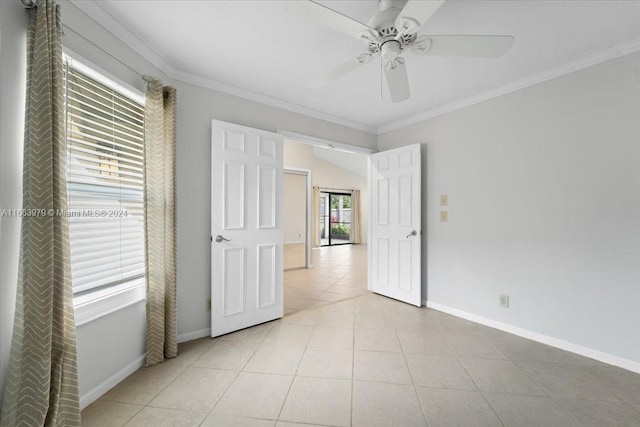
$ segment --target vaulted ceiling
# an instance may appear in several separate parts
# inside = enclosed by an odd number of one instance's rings
[[[323,117],[374,132],[392,128],[485,96],[544,80],[545,76],[560,74],[625,53],[640,50],[640,1],[559,0],[555,1],[446,1],[418,34],[507,34],[516,37],[511,49],[504,57],[487,59],[405,55],[411,91],[410,100],[393,104],[382,81],[380,63],[375,61],[321,88],[309,88],[309,81],[364,52],[364,43],[327,28],[291,10],[286,1],[264,0],[241,1],[137,0],[100,0],[89,6],[83,1],[75,0],[76,4],[123,40],[136,41],[131,45],[175,78],[204,85],[287,108],[319,114]],[[319,1],[325,5],[365,24],[377,12],[378,2],[365,0],[348,1]]]

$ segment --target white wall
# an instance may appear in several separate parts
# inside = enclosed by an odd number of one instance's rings
[[[368,173],[369,161],[368,156],[358,153],[347,152],[340,150],[328,148],[322,146],[314,145],[313,148],[313,152],[314,156],[327,161],[348,170],[353,173],[362,177],[368,177]]]
[[[372,149],[376,148],[377,136],[367,133],[288,111],[283,110],[184,82],[174,81],[178,96],[177,149],[178,241],[178,332],[180,337],[192,337],[207,334],[210,327],[210,313],[206,309],[206,301],[210,296],[210,265],[211,207],[210,158],[211,120],[216,119],[270,131],[281,129]],[[285,158],[285,166],[296,166],[287,163]]]
[[[314,146],[289,140],[285,140],[284,147],[284,162],[286,166],[311,170],[312,182],[312,186],[318,186],[323,188],[352,190],[350,189],[357,189],[361,191],[361,233],[362,243],[367,243],[368,239],[368,181],[367,177],[360,175],[321,158],[314,154]],[[359,156],[366,161],[366,155],[353,155]]]
[[[19,2],[8,2],[0,1],[0,183],[0,209],[19,208],[22,202],[22,141],[23,137],[26,65],[26,27],[27,19]],[[19,252],[20,218],[0,217],[0,403],[2,399],[9,359],[14,315]]]
[[[298,174],[285,172],[283,182],[283,211],[284,217],[283,221],[284,229],[284,243],[304,243],[306,234],[306,201],[307,195],[306,176]]]
[[[626,360],[640,370],[640,136],[640,54],[633,54],[379,136],[379,150],[420,142],[423,150],[423,224],[427,224],[423,239],[424,288],[429,301],[556,338]],[[449,195],[448,223],[439,222],[439,197],[442,193]],[[510,294],[510,309],[498,307],[498,294]]]

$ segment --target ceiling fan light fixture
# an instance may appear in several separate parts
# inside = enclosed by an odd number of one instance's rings
[[[356,61],[360,64],[365,64],[369,62],[373,59],[373,54],[367,52],[367,53],[360,54],[356,59]]]
[[[416,20],[412,18],[406,17],[398,17],[396,21],[396,27],[398,31],[398,37],[401,37],[406,34],[412,34],[418,31],[420,27],[420,23]],[[397,24],[401,24],[398,28]]]
[[[400,55],[401,51],[401,45],[399,41],[393,40],[389,40],[381,45],[380,50],[380,54],[382,58],[385,63],[394,60]]]
[[[403,57],[399,57],[385,63],[385,70],[387,71],[396,69],[397,67],[405,65],[405,61]]]
[[[372,30],[367,30],[359,33],[358,36],[360,39],[371,42],[377,42],[379,35],[376,31]]]
[[[432,44],[431,38],[428,36],[421,36],[416,38],[411,47],[411,52],[417,54],[426,55],[430,49]]]

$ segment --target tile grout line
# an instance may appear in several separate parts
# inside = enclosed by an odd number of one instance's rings
[[[584,373],[588,378],[592,380],[597,384],[602,387],[621,402],[623,402],[638,412],[640,412],[640,405],[636,408],[633,404],[620,397],[615,393],[608,388],[617,384],[611,383],[607,383],[600,381],[594,376],[589,374],[589,372]],[[579,367],[582,366],[587,369],[588,365],[574,365]],[[606,365],[606,367],[613,367],[610,365]],[[623,369],[622,367],[617,369]],[[623,383],[624,386],[627,383]]]
[[[353,328],[351,356],[352,360],[351,369],[351,383],[350,420],[350,426],[353,426],[354,410],[354,395],[355,381],[354,383],[355,375],[355,362],[356,340],[356,320],[357,302],[354,303],[353,322]]]
[[[579,427],[584,425],[576,419],[563,405],[561,405],[548,389],[541,384],[536,381],[534,377],[530,375],[526,372],[517,364],[513,361],[511,361],[516,368],[524,375],[528,378],[544,391],[547,393],[547,397],[551,399],[562,411],[568,415],[570,419],[574,420]]]
[[[580,426],[584,425],[567,409],[566,409],[550,391],[522,369],[517,362],[524,363],[533,363],[545,365],[567,365],[574,367],[589,366],[574,363],[569,359],[565,359],[565,362],[552,362],[531,360],[529,361],[514,360],[498,346],[498,350],[507,358],[505,360],[511,362],[521,374],[530,380],[543,391],[546,393],[546,396],[537,396],[549,398],[555,404],[574,421]],[[640,412],[629,403],[621,399],[607,388],[605,383],[599,381],[589,373],[585,373],[584,376],[603,388],[606,391],[618,400],[614,401],[594,399],[570,397],[568,396],[565,398],[573,400],[581,400],[594,402],[617,403],[625,403],[630,407]],[[535,395],[501,392],[495,392],[493,393],[515,396],[524,396],[537,397]],[[474,357],[474,359],[493,360],[499,360],[490,358]],[[524,340],[528,343],[539,344],[525,338]],[[483,336],[489,338],[495,338],[490,335],[483,334],[479,336]],[[481,390],[483,397],[488,401],[483,391]],[[440,329],[436,321],[435,324]]]
[[[217,405],[224,396],[231,386],[232,386],[243,371],[243,370],[252,358],[257,350],[262,344],[268,335],[271,331],[275,325],[271,325],[271,326],[265,335],[257,343],[256,347],[251,355],[243,365],[236,373],[232,381],[230,381],[228,385],[220,395],[200,424],[200,427],[209,416],[212,415]],[[244,344],[250,344],[240,340],[238,340]],[[218,341],[226,341],[222,339],[218,339]],[[205,353],[195,361],[200,359]],[[233,340],[229,340],[227,341],[234,342]]]
[[[122,427],[124,427],[136,416],[146,407],[141,405],[135,413],[126,420],[124,422],[122,425]]]
[[[505,356],[507,361],[511,363],[521,373],[547,394],[546,396],[524,394],[504,392],[493,392],[495,393],[514,396],[545,397],[549,398],[566,413],[569,415],[572,420],[576,421],[579,426],[583,425],[579,422],[558,402],[556,400],[547,389],[537,382],[517,365],[514,360],[513,360],[499,348],[498,348]],[[458,356],[443,335],[443,339],[451,349],[458,360],[460,364],[476,386],[485,400],[501,422],[504,423],[494,407],[488,400],[484,391],[479,388]],[[471,359],[494,360],[502,360],[500,359],[480,358],[470,357]],[[436,322],[436,326],[440,331],[440,328]]]
[[[454,356],[454,357],[458,363],[472,382],[476,388],[480,395],[496,417],[497,420],[505,427],[505,423],[499,415],[496,410],[491,404],[464,365],[462,361],[457,353],[446,339],[440,327],[437,322],[433,321],[436,328],[441,339],[443,340]]]
[[[284,399],[283,400],[281,407],[276,418],[276,426],[279,421],[287,401],[289,397],[298,373],[301,364],[305,354],[306,354],[310,340],[314,330],[315,330],[316,326],[314,326],[306,341],[303,353],[299,361],[295,371],[291,379],[291,381]],[[307,310],[308,309],[303,309],[299,311]]]
[[[194,359],[194,361],[187,365],[177,374],[175,378],[171,380],[168,384],[156,393],[149,401],[149,402],[143,405],[133,404],[134,405],[140,406],[140,409],[126,421],[123,425],[124,426],[127,424],[137,415],[143,410],[148,407],[151,408],[158,408],[149,404],[167,388],[176,381],[178,377],[184,373],[188,369],[193,366],[193,364],[209,349],[206,349],[199,358]],[[122,403],[131,405],[133,403],[127,402],[122,402],[105,399],[101,396],[100,400],[117,403]],[[143,366],[134,372],[134,373],[146,368]],[[126,378],[130,378],[133,374],[132,374]],[[171,358],[176,360],[179,355],[175,358]],[[119,383],[120,385],[124,380]],[[215,344],[211,344],[211,348],[212,346]]]
[[[409,375],[411,379],[411,383],[413,387],[414,393],[426,426],[429,427],[429,423],[430,424],[418,392],[417,387],[413,373],[411,371],[405,350],[400,340],[397,328],[394,323],[393,331],[400,347],[401,353],[405,362]],[[390,313],[390,317],[393,324],[393,317]]]

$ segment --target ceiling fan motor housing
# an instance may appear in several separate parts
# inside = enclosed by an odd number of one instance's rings
[[[416,33],[405,34],[397,38],[399,32],[395,25],[395,21],[402,10],[402,7],[406,1],[384,0],[380,2],[380,11],[368,22],[368,26],[377,30],[379,37],[376,39],[371,39],[367,40],[367,50],[372,54],[388,52],[392,52],[399,48],[398,54],[411,45],[416,38]],[[392,59],[397,56],[396,54]]]

